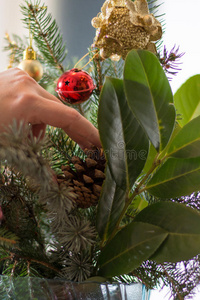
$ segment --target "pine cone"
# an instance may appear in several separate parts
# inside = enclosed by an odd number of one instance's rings
[[[73,189],[73,192],[78,196],[75,200],[77,204],[77,207],[86,208],[97,205],[100,195],[102,185],[105,178],[104,170],[106,162],[104,154],[102,149],[87,150],[86,148],[85,152],[87,156],[84,160],[76,156],[72,156],[70,164],[62,166],[62,174],[57,176],[57,180],[59,184],[65,184]]]

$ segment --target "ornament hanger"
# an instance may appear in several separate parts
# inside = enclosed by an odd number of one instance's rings
[[[23,54],[23,61],[17,67],[25,71],[33,78],[37,81],[38,81],[42,78],[43,72],[43,68],[41,64],[37,59],[37,57],[36,53],[33,49],[32,45],[33,41],[33,35],[31,31],[30,20],[29,18],[29,45],[25,50]]]
[[[31,31],[30,20],[29,18],[29,44],[30,42],[29,46],[32,48],[33,35]]]
[[[88,62],[82,67],[79,69],[81,70],[85,68],[99,53],[99,51],[95,50],[91,50],[91,52],[97,52],[91,57],[93,58],[90,58]],[[75,69],[79,63],[86,57],[91,53],[89,52],[85,54],[74,66]]]

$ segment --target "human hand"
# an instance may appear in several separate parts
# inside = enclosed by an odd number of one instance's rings
[[[30,123],[32,126],[32,131],[34,136],[38,136],[42,130],[44,135],[45,129],[47,124],[56,127],[62,128],[72,140],[78,143],[81,148],[90,148],[93,146],[101,147],[98,130],[85,118],[74,109],[65,105],[54,96],[41,87],[40,85],[25,72],[17,68],[13,68],[0,73],[0,85],[1,89],[0,96],[0,132],[4,131],[6,126],[12,123],[15,118],[19,123],[22,119],[26,123]]]

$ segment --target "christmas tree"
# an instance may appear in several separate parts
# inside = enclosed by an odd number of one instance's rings
[[[6,36],[7,45],[5,49],[10,51],[10,67],[19,66],[37,80],[41,86],[55,95],[66,105],[74,107],[99,129],[102,144],[102,148],[82,149],[60,129],[47,126],[45,138],[41,140],[30,135],[30,127],[14,122],[5,133],[0,135],[0,194],[1,216],[0,239],[0,258],[1,274],[13,277],[37,277],[53,279],[58,277],[77,282],[81,282],[89,279],[113,282],[142,282],[149,290],[160,284],[169,285],[173,299],[182,299],[191,294],[199,283],[200,207],[199,192],[200,188],[199,145],[200,135],[198,131],[200,118],[196,110],[198,99],[192,109],[187,94],[193,94],[200,77],[195,76],[183,85],[173,97],[169,82],[179,69],[178,62],[182,55],[177,47],[167,51],[167,45],[162,45],[162,16],[159,16],[159,6],[156,0],[107,0],[98,15],[91,21],[96,30],[93,45],[88,45],[88,63],[85,58],[72,65],[63,65],[67,50],[56,22],[48,11],[47,7],[39,1],[25,1],[21,6],[24,23],[30,33],[29,45],[18,36]]]

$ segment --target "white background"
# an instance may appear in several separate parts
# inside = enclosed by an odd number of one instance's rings
[[[164,43],[169,51],[175,44],[180,47],[180,52],[184,52],[185,54],[181,60],[182,64],[181,67],[182,69],[171,82],[173,93],[177,90],[183,82],[191,76],[200,73],[200,14],[200,0],[165,0],[159,12],[166,12],[165,18],[166,24],[165,29],[165,33],[163,37]],[[91,18],[95,16],[102,4],[103,0],[46,0],[44,1],[48,8],[49,12],[56,18],[61,30],[64,34],[70,49],[69,53],[77,55],[80,57],[86,53],[91,42],[94,31],[90,24]],[[21,20],[22,16],[20,12],[19,4],[23,3],[23,0],[0,0],[0,71],[5,70],[8,64],[8,59],[7,54],[2,51],[4,43],[4,38],[6,30],[10,34],[14,33],[22,36],[28,36],[28,32],[24,29]],[[160,291],[153,291],[151,294],[151,300],[156,300],[169,299],[169,290],[165,288]],[[66,12],[62,10],[62,7],[72,3],[72,1],[75,1],[77,5],[76,11],[66,10]],[[199,300],[200,298],[200,294],[192,299]],[[65,25],[68,19],[70,19],[70,25]],[[77,53],[79,49],[81,53]],[[82,26],[83,22],[85,27]]]
[[[165,17],[166,23],[165,28],[165,32],[163,36],[164,43],[169,50],[175,45],[180,46],[180,51],[185,53],[181,60],[182,64],[180,66],[182,70],[175,76],[171,82],[172,89],[174,93],[188,78],[196,74],[200,74],[200,14],[199,16],[200,8],[200,0],[164,0],[161,7],[160,12],[166,13]],[[152,291],[151,294],[150,300],[168,300],[170,296],[168,289],[165,288],[160,291]],[[192,297],[193,300],[200,300],[200,291],[195,294],[197,295]]]
[[[180,46],[180,52],[184,52],[185,54],[181,60],[182,64],[181,66],[182,70],[178,74],[171,82],[173,93],[177,90],[183,82],[191,76],[200,73],[200,19],[199,15],[200,7],[200,0],[192,0],[188,1],[184,0],[160,0],[163,4],[161,5],[160,12],[165,12],[165,22],[166,20],[165,33],[163,36],[164,43],[169,50],[175,45]],[[90,24],[91,19],[98,13],[99,9],[104,1],[100,0],[44,0],[49,10],[56,19],[66,40],[67,48],[69,51],[69,56],[81,56],[87,53],[87,48],[92,42],[92,38],[94,33],[94,29]],[[27,30],[24,29],[21,20],[22,16],[20,12],[19,4],[23,4],[23,0],[0,0],[0,72],[7,68],[8,62],[7,53],[2,52],[2,48],[4,44],[4,40],[3,39],[6,31],[17,34],[21,36],[28,36]],[[76,3],[74,12],[71,6],[72,2]],[[66,25],[69,19],[70,25]]]

